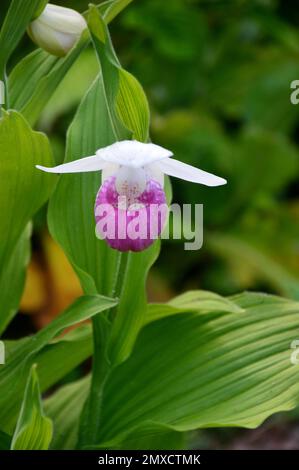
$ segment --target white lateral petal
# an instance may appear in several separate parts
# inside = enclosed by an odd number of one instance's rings
[[[205,171],[192,166],[174,159],[167,159],[157,163],[157,166],[166,174],[170,176],[176,177],[191,182],[203,184],[209,186],[218,186],[226,184],[228,182],[223,178],[219,177]]]
[[[92,156],[88,157],[54,167],[50,168],[41,166],[36,164],[36,168],[46,172],[53,173],[71,173],[86,172],[99,171],[103,169],[107,164],[106,162],[102,160],[99,156]]]
[[[105,148],[99,149],[96,154],[104,160],[108,162],[130,167],[137,168],[150,164],[156,161],[170,157],[174,154],[168,150],[155,144],[149,143],[143,143],[136,141],[124,140],[126,141],[117,142]]]

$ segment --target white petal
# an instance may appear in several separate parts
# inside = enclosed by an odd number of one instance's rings
[[[178,161],[174,159],[167,159],[157,163],[161,171],[170,176],[177,177],[184,180],[209,186],[218,186],[226,184],[228,182],[223,178],[219,177],[207,172],[182,162]]]
[[[99,171],[103,169],[107,164],[106,162],[102,160],[99,156],[92,156],[86,157],[75,161],[50,168],[41,166],[36,164],[36,168],[46,172],[53,173],[71,173],[86,172]]]
[[[126,140],[126,141],[117,142],[107,147],[97,151],[97,155],[107,162],[135,168],[142,167],[156,161],[173,156],[172,152],[157,145],[150,143],[143,143],[136,141],[130,141]]]

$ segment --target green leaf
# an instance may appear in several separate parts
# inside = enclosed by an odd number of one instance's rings
[[[95,6],[90,6],[88,21],[90,32],[99,61],[101,66],[103,78],[103,85],[111,119],[111,123],[114,133],[116,139],[128,130],[134,139],[146,142],[149,136],[149,109],[147,99],[141,86],[135,78],[121,67],[114,51],[108,29],[103,19]]]
[[[98,8],[98,9],[107,24],[108,24],[122,11],[134,0],[111,0],[109,1],[104,2],[96,7]]]
[[[113,371],[104,390],[101,434],[98,443],[101,447],[115,446],[124,440],[126,435],[135,429],[151,427],[154,423],[168,426],[177,431],[185,431],[204,427],[239,426],[252,428],[257,426],[273,413],[294,408],[299,401],[299,370],[291,362],[291,342],[298,336],[299,320],[299,304],[293,301],[261,294],[243,294],[230,299],[245,312],[224,314],[218,310],[208,313],[190,313],[175,315],[150,323],[141,331],[132,354],[128,360]]]
[[[0,286],[1,298],[0,321],[0,335],[4,332],[7,326],[16,314],[23,291],[26,273],[26,268],[30,258],[30,244],[31,228],[29,224],[21,236],[10,258],[0,271]]]
[[[79,419],[83,408],[84,403],[88,395],[90,380],[90,375],[84,378],[69,384],[61,388],[51,396],[43,402],[46,413],[53,421],[55,431],[51,445],[51,449],[64,450],[70,450],[75,448],[77,443]],[[154,426],[146,430],[142,429],[129,435],[117,448],[122,449],[146,449],[144,450],[153,449],[158,450],[169,449],[183,449],[184,434],[163,426]]]
[[[0,120],[0,177],[1,181],[0,192],[0,267],[5,266],[13,252],[20,237],[31,218],[47,200],[56,180],[41,172],[34,168],[36,164],[51,166],[53,162],[49,141],[45,135],[33,131],[23,117],[15,111],[9,111]]]
[[[36,100],[35,96],[40,95],[37,91],[37,87],[40,87],[40,83],[46,81],[49,75],[57,63],[65,60],[49,54],[41,49],[35,50],[20,61],[17,64],[11,73],[8,80],[10,97],[10,104],[12,108],[20,111],[24,114],[24,109],[29,101],[32,102],[31,106],[33,107]],[[42,101],[46,101],[46,97],[44,97]],[[63,77],[60,74],[60,79]]]
[[[151,427],[138,429],[133,432],[114,448],[113,445],[112,450],[161,450],[179,450],[186,449],[185,433],[175,431],[170,427],[158,425],[154,425]]]
[[[0,429],[9,432],[11,424],[15,415],[15,407],[18,402],[20,395],[20,391],[24,386],[28,372],[33,363],[41,361],[43,366],[39,365],[42,388],[43,391],[64,375],[83,360],[90,355],[91,351],[90,336],[90,330],[82,351],[78,349],[78,342],[68,343],[67,339],[54,344],[42,351],[39,361],[35,356],[56,336],[65,329],[79,322],[87,320],[95,315],[116,305],[116,301],[111,299],[100,296],[88,296],[80,298],[47,326],[32,337],[25,338],[16,344],[7,358],[6,364],[0,370],[0,386],[2,392],[0,398]],[[72,356],[67,355],[69,350]]]
[[[43,10],[47,3],[47,0],[12,0],[8,11],[0,32],[0,72],[4,71],[7,62],[15,48],[18,44],[26,30],[27,27],[32,19]]]
[[[11,106],[21,112],[32,125],[34,126],[45,106],[64,77],[81,53],[86,47],[88,43],[84,34],[81,39],[65,58],[60,59],[49,54],[42,50],[38,49],[23,59],[15,68],[10,75],[8,83],[11,99]]]
[[[163,304],[149,304],[147,314],[145,320],[146,324],[159,319],[174,315],[193,311],[203,313],[209,313],[217,311],[225,313],[228,312],[242,313],[243,311],[241,308],[228,299],[212,292],[197,290],[199,291],[189,291],[176,297],[167,303]]]
[[[26,387],[23,401],[15,432],[12,440],[11,449],[14,450],[47,450],[51,441],[53,428],[51,420],[45,416],[42,406],[38,378],[36,371],[36,365],[31,368]]]
[[[45,409],[48,416],[50,416],[53,421],[56,432],[55,432],[51,446],[52,449],[65,450],[70,450],[76,447],[78,436],[79,421],[83,406],[88,394],[90,382],[90,376],[73,383],[67,385],[61,388],[44,402]]]

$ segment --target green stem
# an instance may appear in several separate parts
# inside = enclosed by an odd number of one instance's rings
[[[93,337],[94,349],[92,371],[92,378],[89,397],[84,410],[81,423],[79,441],[79,447],[83,447],[87,445],[97,444],[100,431],[103,394],[105,384],[112,370],[113,365],[109,361],[107,354],[107,346],[110,336],[112,322],[117,310],[113,308],[104,315],[100,314],[93,318]],[[127,264],[128,257],[128,253],[120,253],[117,265],[114,285],[109,296],[116,298],[120,296]]]
[[[129,254],[127,253],[120,253],[119,258],[117,269],[117,272],[115,277],[114,286],[113,288],[110,296],[113,298],[120,298],[124,280],[127,267],[128,260],[129,258]],[[114,315],[117,309],[117,306],[109,311],[109,318],[113,320]]]

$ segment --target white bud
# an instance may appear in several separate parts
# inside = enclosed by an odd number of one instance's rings
[[[40,47],[51,54],[62,57],[66,55],[75,44],[81,36],[82,32],[87,28],[86,22],[82,15],[76,11],[71,9],[51,4],[48,4],[39,17],[30,24],[28,28],[28,33],[33,41]]]

